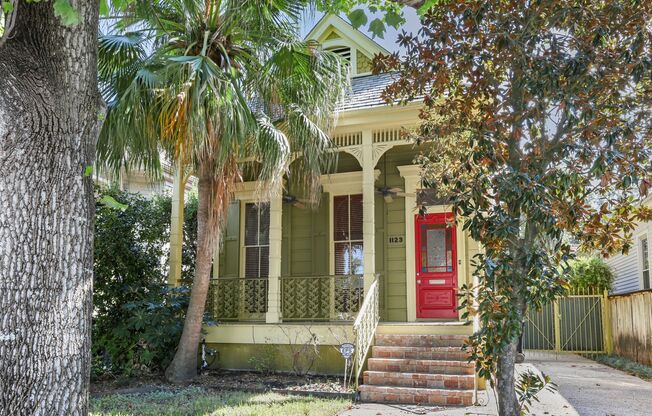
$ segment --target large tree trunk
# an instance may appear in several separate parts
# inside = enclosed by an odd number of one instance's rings
[[[54,15],[52,2],[18,2],[15,6],[16,23],[6,42],[0,44],[0,415],[79,415],[87,413],[90,369],[90,334],[92,303],[93,233],[94,200],[92,178],[84,173],[94,163],[95,145],[100,125],[101,100],[97,91],[96,70],[96,41],[99,7],[97,1],[71,1],[82,21],[74,27],[64,27]]]
[[[214,208],[212,204],[214,192],[214,183],[213,172],[208,169],[203,169],[199,176],[198,189],[198,197],[199,203],[197,215],[197,250],[195,274],[193,282],[189,304],[182,334],[174,359],[166,371],[166,378],[170,381],[177,383],[184,383],[193,379],[197,374],[198,350],[205,307],[210,281],[210,275],[212,268],[212,261],[216,239],[219,231],[218,222],[213,217],[212,212]]]

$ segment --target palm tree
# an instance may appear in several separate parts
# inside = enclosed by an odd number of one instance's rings
[[[315,41],[302,41],[298,35],[299,19],[309,5],[309,0],[139,0],[132,4],[127,16],[117,22],[112,34],[100,37],[99,70],[103,93],[109,108],[98,146],[98,158],[111,170],[140,166],[155,174],[160,168],[159,155],[162,151],[178,164],[187,168],[197,176],[199,199],[196,266],[190,301],[182,335],[175,357],[165,374],[170,381],[183,382],[196,376],[197,350],[208,289],[213,252],[235,184],[242,179],[242,160],[255,160],[262,192],[278,192],[292,156],[300,151],[301,157],[292,165],[304,173],[306,193],[314,195],[319,186],[316,180],[332,159],[331,142],[325,132],[331,127],[336,104],[348,83],[346,67],[337,56],[321,49]]]

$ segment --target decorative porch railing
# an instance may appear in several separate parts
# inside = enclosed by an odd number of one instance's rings
[[[364,285],[362,276],[354,275],[327,275],[329,276],[280,277],[282,321],[353,321],[362,304],[364,293]],[[264,321],[267,310],[268,292],[268,278],[218,278],[212,280],[207,301],[207,310],[215,319],[223,321]]]
[[[297,277],[281,277],[281,302],[282,320],[287,321],[352,321],[359,310],[364,296],[364,286],[363,277],[358,275],[329,275],[325,276]]]
[[[207,302],[207,310],[215,319],[223,321],[264,321],[267,310],[268,279],[264,278],[218,278],[211,281]]]
[[[362,305],[353,325],[353,332],[355,339],[355,380],[356,386],[358,385],[359,377],[363,367],[365,359],[371,346],[380,317],[379,312],[379,292],[378,279],[376,278],[369,288]]]

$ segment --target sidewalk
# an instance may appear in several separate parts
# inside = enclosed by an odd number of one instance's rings
[[[557,384],[560,392],[577,410],[581,416],[643,416],[652,414],[652,383],[574,354],[559,354],[536,352],[528,352],[526,360],[550,376],[553,382]]]

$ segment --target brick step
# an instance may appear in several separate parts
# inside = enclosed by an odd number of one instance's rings
[[[368,371],[374,371],[393,372],[416,373],[441,374],[474,375],[474,364],[466,361],[434,360],[404,359],[382,358],[370,358],[368,361]]]
[[[390,346],[372,346],[372,358],[396,358],[417,359],[440,360],[455,360],[464,361],[468,359],[469,353],[463,350],[459,347],[412,347]]]
[[[382,334],[376,334],[374,345],[379,346],[391,346],[414,347],[462,347],[465,341],[468,337],[465,335],[404,335]]]
[[[466,390],[432,389],[428,388],[397,387],[393,387],[369,385],[361,385],[359,388],[361,400],[366,402],[389,403],[414,404],[423,404],[453,406],[468,406],[472,404],[473,398],[473,392]]]
[[[439,374],[417,373],[403,373],[376,371],[365,371],[363,375],[364,385],[391,386],[443,389],[468,390],[473,390],[474,384],[474,375]]]

